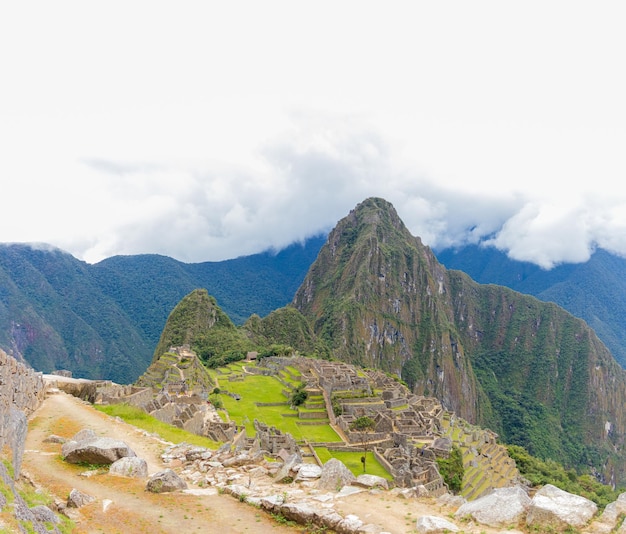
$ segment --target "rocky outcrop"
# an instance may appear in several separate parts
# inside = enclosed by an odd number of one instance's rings
[[[332,458],[324,464],[318,484],[318,488],[336,491],[344,486],[356,482],[356,478],[348,468],[340,461],[334,458]]]
[[[420,534],[442,534],[448,532],[458,532],[460,528],[448,520],[437,516],[422,516],[416,520],[416,531]]]
[[[74,488],[70,493],[67,500],[67,507],[72,508],[80,508],[93,502],[97,499],[90,495],[84,493]]]
[[[112,463],[109,468],[109,473],[115,475],[133,478],[144,478],[148,476],[147,462],[143,459],[135,456],[136,457],[124,457]]]

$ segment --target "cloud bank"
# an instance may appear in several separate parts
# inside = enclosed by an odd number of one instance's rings
[[[626,45],[623,3],[526,2],[518,5],[491,1],[438,3],[417,1],[388,4],[363,1],[296,3],[285,1],[214,3],[109,2],[97,6],[73,0],[12,4],[0,19],[0,61],[4,68],[0,91],[0,197],[1,201],[0,242],[48,242],[92,263],[115,254],[160,253],[188,262],[215,261],[282,247],[331,228],[358,203],[372,195],[391,201],[413,234],[434,248],[482,243],[547,268],[562,262],[583,261],[598,247],[626,255],[626,195],[621,185],[626,177],[626,76],[622,67]]]
[[[91,177],[89,191],[97,190],[100,231],[86,226],[62,246],[91,262],[116,254],[160,253],[188,262],[215,261],[283,247],[330,229],[355,206],[369,196],[380,196],[392,202],[411,232],[433,248],[457,247],[470,243],[482,243],[504,250],[514,259],[534,262],[548,269],[561,262],[584,262],[598,246],[624,256],[626,250],[626,198],[615,190],[569,194],[565,183],[562,196],[544,196],[541,192],[505,192],[480,185],[460,188],[451,187],[424,172],[411,171],[397,164],[398,158],[383,136],[365,128],[360,122],[345,117],[333,123],[301,120],[293,129],[265,144],[257,156],[255,165],[199,168],[182,165],[93,160],[83,162]]]

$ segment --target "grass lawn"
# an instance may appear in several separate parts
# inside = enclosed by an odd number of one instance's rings
[[[306,439],[313,442],[340,442],[341,440],[334,430],[327,424],[317,425],[300,425],[301,420],[297,417],[298,413],[287,405],[277,406],[257,406],[256,402],[269,403],[287,402],[289,399],[281,392],[286,388],[275,377],[258,375],[246,375],[243,381],[230,382],[222,380],[219,388],[241,396],[239,401],[226,394],[220,394],[223,404],[231,419],[239,425],[245,425],[247,434],[251,437],[255,435],[253,423],[255,419],[277,428],[281,431],[290,433],[297,440]]]
[[[126,422],[132,425],[158,435],[163,439],[176,444],[184,442],[212,449],[218,448],[221,444],[206,437],[200,436],[174,426],[165,423],[151,416],[140,409],[126,404],[113,404],[111,405],[94,405],[94,408],[111,416],[120,418]]]
[[[356,476],[364,473],[361,458],[363,455],[363,451],[355,452],[345,452],[331,451],[324,447],[316,447],[315,450],[322,463],[326,463],[330,458],[335,458],[343,462],[350,470]],[[380,476],[388,480],[393,480],[393,478],[376,459],[372,452],[368,451],[366,456],[365,473]]]

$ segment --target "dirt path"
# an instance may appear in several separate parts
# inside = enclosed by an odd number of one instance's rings
[[[278,523],[265,513],[230,496],[217,494],[200,496],[179,493],[155,495],[145,491],[145,481],[117,477],[105,473],[87,477],[81,475],[86,468],[64,463],[60,456],[61,445],[43,442],[52,434],[68,438],[84,427],[93,429],[97,434],[123,440],[148,463],[149,474],[164,468],[160,455],[166,444],[128,424],[99,412],[89,405],[65,393],[49,395],[30,421],[23,464],[23,468],[35,481],[64,501],[73,487],[96,497],[97,501],[81,509],[76,534],[114,534],[118,533],[149,534],[185,534],[197,532],[227,534],[290,534],[308,532],[304,527],[289,527]],[[450,511],[436,504],[434,499],[406,499],[389,492],[373,493],[365,492],[336,499],[334,508],[343,515],[354,514],[365,522],[379,525],[389,534],[414,534],[416,518],[425,515],[449,516]],[[478,528],[465,525],[465,532],[493,534],[501,530],[482,526]],[[108,500],[112,502],[105,513],[102,506]]]
[[[66,464],[60,457],[61,444],[44,443],[45,438],[53,434],[68,438],[82,428],[92,428],[97,434],[123,440],[148,463],[149,474],[165,468],[159,456],[166,444],[151,436],[146,435],[133,427],[99,412],[78,399],[63,393],[49,395],[30,421],[23,464],[23,468],[33,480],[64,501],[73,488],[96,497],[97,501],[81,509],[76,533],[101,534],[127,533],[140,534],[211,532],[224,534],[261,533],[287,534],[302,531],[276,523],[266,514],[227,495],[198,496],[179,493],[155,495],[145,491],[145,482],[101,473],[90,477],[80,476],[86,468]],[[112,501],[105,513],[102,506],[108,501]]]

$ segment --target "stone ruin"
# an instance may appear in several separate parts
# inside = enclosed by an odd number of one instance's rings
[[[265,451],[269,454],[275,456],[280,456],[297,454],[301,456],[300,448],[294,438],[288,433],[284,433],[272,426],[269,426],[255,419],[254,424],[256,435],[254,439],[258,442],[256,446],[261,450]]]
[[[438,495],[448,491],[436,465],[436,457],[448,457],[450,448],[434,448],[435,441],[442,436],[441,423],[444,412],[439,400],[415,395],[396,380],[380,371],[358,369],[354,366],[346,363],[295,357],[270,357],[260,361],[258,365],[270,374],[276,374],[287,365],[298,368],[308,391],[322,390],[327,405],[331,403],[340,406],[341,414],[332,421],[346,438],[348,443],[342,446],[325,445],[331,449],[361,451],[364,443],[393,477],[396,485],[404,487],[423,486],[431,495]],[[370,416],[376,424],[372,432],[361,433],[351,429],[352,423],[360,416]]]
[[[396,379],[381,371],[359,369],[349,364],[295,356],[263,358],[247,370],[251,373],[274,376],[281,380],[279,373],[289,366],[297,368],[307,391],[313,395],[322,395],[330,424],[344,437],[344,443],[312,443],[304,445],[306,455],[315,455],[314,446],[324,446],[331,450],[362,451],[364,444],[392,476],[396,485],[403,487],[421,487],[433,496],[447,491],[435,460],[449,456],[452,444],[450,439],[444,437],[444,418],[448,426],[455,416],[445,412],[438,399],[415,395]],[[255,421],[256,438],[247,438],[244,430],[232,422],[224,422],[205,396],[197,392],[175,393],[165,389],[157,392],[152,388],[114,385],[109,382],[86,388],[90,393],[89,401],[105,403],[124,402],[134,405],[163,421],[219,442],[236,442],[238,448],[264,450],[273,456],[279,453],[304,455],[297,442],[288,434],[284,435],[277,429]],[[373,430],[363,433],[352,430],[352,423],[361,416],[370,416],[374,422]],[[500,454],[495,451],[496,434],[485,437],[489,454]],[[287,398],[292,385],[285,383],[285,394]]]

